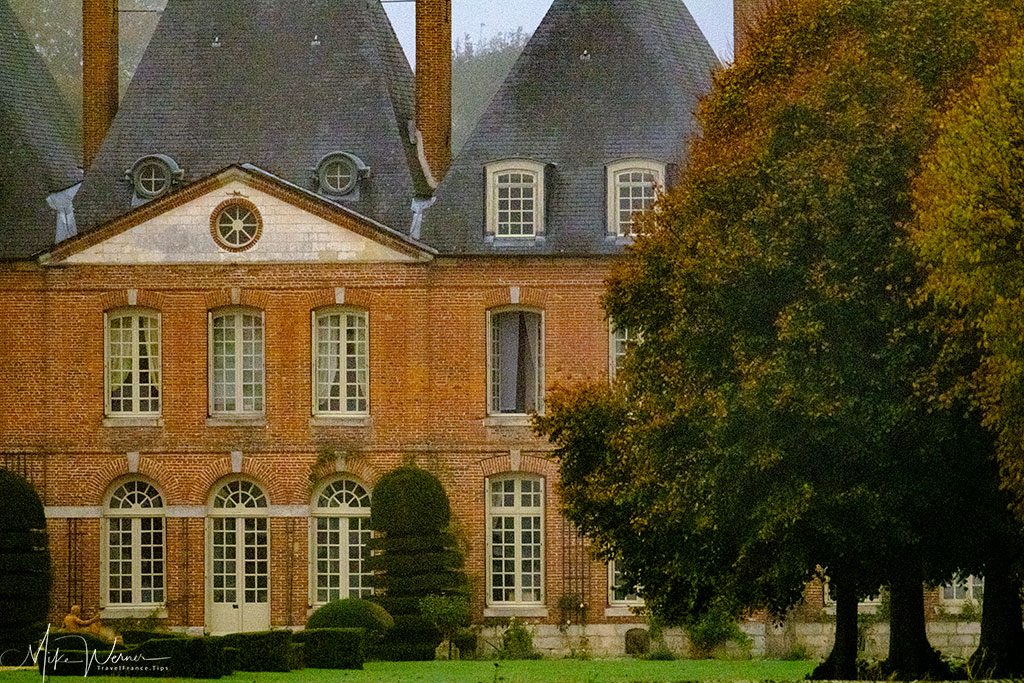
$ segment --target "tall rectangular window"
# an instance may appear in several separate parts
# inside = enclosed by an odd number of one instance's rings
[[[160,413],[160,327],[158,313],[143,309],[126,309],[106,315],[106,409],[108,415],[155,415]]]
[[[490,604],[527,603],[541,603],[543,598],[543,481],[540,477],[524,475],[500,477],[490,480],[487,505],[489,534],[488,551],[488,595]]]
[[[609,588],[609,605],[638,605],[644,603],[637,593],[636,587],[627,584],[622,573],[617,567],[615,560],[608,562]]]
[[[611,323],[610,328],[609,361],[609,373],[610,379],[614,380],[623,367],[627,351],[631,343],[635,340],[628,329]]]
[[[159,605],[165,602],[164,586],[165,549],[163,506],[162,497],[151,484],[132,479],[118,487],[111,496],[104,513],[105,535],[103,577],[106,587],[105,602],[109,607],[140,605]]]
[[[490,312],[489,383],[489,413],[494,414],[525,414],[542,412],[543,400],[543,334],[542,315],[536,312],[520,310]]]
[[[368,410],[369,371],[368,366],[368,331],[367,314],[361,311],[336,309],[317,313],[315,317],[314,336],[315,411],[319,414],[366,414]]]
[[[210,414],[261,414],[264,409],[264,331],[262,313],[253,310],[238,309],[218,312],[211,316],[210,333]]]

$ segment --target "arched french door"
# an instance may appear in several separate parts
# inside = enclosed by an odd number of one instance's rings
[[[207,628],[211,634],[266,630],[270,628],[269,577],[269,526],[267,497],[257,485],[245,480],[232,480],[222,485],[213,496],[208,512],[207,528]]]

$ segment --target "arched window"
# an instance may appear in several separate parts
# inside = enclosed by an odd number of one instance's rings
[[[490,415],[543,413],[544,376],[544,358],[543,317],[540,312],[516,308],[488,311],[488,411]]]
[[[320,415],[364,415],[368,413],[369,370],[368,355],[369,346],[367,312],[350,308],[328,308],[314,313],[313,347],[314,387],[314,413]]]
[[[337,479],[322,487],[314,497],[312,530],[313,560],[312,572],[313,602],[319,604],[346,597],[365,598],[373,593],[369,581],[371,575],[366,566],[368,556],[370,497],[365,487],[350,479]]]
[[[487,231],[490,236],[500,238],[533,238],[544,234],[544,164],[525,159],[511,159],[490,164],[486,168],[487,185],[486,220]]]
[[[543,479],[535,475],[516,474],[490,478],[487,483],[488,565],[487,571],[488,589],[488,603],[492,605],[515,604],[538,604],[543,602],[544,563],[543,501],[544,497]]]
[[[165,603],[165,553],[164,502],[156,488],[142,480],[129,480],[117,486],[110,495],[104,513],[103,580],[105,605],[112,607],[122,606],[159,605]]]
[[[639,159],[630,159],[613,163],[607,167],[608,187],[608,231],[611,236],[630,237],[635,233],[634,224],[637,215],[651,207],[657,198],[658,189],[664,185],[665,165],[657,162]]]
[[[160,411],[160,319],[156,311],[132,307],[107,313],[105,326],[106,338],[106,412],[110,416],[158,415]]]
[[[211,415],[230,416],[258,416],[264,412],[264,325],[262,312],[255,309],[232,307],[211,312],[209,326],[209,409]]]

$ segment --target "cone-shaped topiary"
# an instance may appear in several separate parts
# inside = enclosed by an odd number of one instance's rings
[[[43,504],[31,483],[13,472],[0,469],[0,603],[5,606],[0,612],[0,652],[12,648],[22,651],[45,631],[51,582],[51,568]]]
[[[406,660],[433,659],[435,650],[442,640],[438,629],[420,614],[419,600],[428,596],[465,595],[466,579],[462,569],[463,559],[452,534],[447,531],[451,515],[450,505],[442,484],[433,474],[416,467],[402,467],[384,475],[375,487],[370,521],[371,527],[381,535],[371,541],[371,547],[379,553],[370,557],[370,567],[375,571],[374,584],[377,590],[374,600],[394,616],[395,624],[385,639],[381,654],[385,659]]]

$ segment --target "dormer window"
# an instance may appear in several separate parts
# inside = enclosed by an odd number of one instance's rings
[[[183,178],[184,172],[171,157],[161,154],[156,154],[143,157],[136,161],[126,174],[127,178],[132,185],[137,200],[146,201],[159,197],[166,193]]]
[[[609,164],[607,168],[608,190],[608,234],[612,237],[632,237],[635,233],[635,220],[638,215],[652,206],[657,197],[658,190],[664,186],[665,165],[655,161],[639,159],[628,159]]]
[[[514,159],[493,163],[487,166],[487,234],[497,238],[533,238],[544,234],[544,165],[530,160]]]
[[[333,197],[348,197],[356,191],[358,181],[369,174],[369,167],[360,159],[354,155],[346,152],[334,152],[323,157],[318,164],[315,171],[315,176],[319,193]]]

